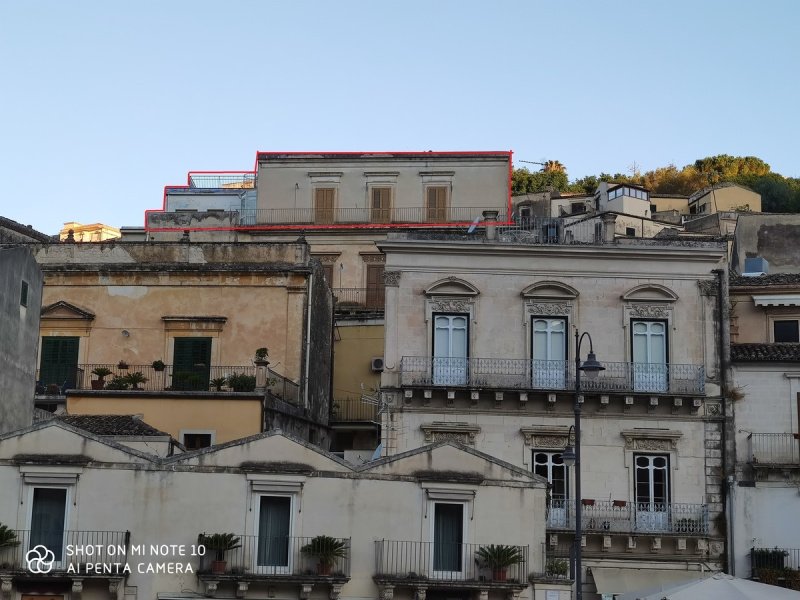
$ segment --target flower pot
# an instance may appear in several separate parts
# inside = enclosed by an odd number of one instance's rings
[[[224,574],[226,570],[227,561],[223,560],[216,560],[211,562],[211,570],[212,574]]]
[[[104,389],[105,384],[104,380],[92,380],[91,383],[91,388],[94,390],[100,390]]]
[[[323,576],[327,576],[331,575],[332,569],[332,564],[320,562],[317,562],[317,574]]]
[[[614,500],[613,502],[613,506],[619,508],[621,508],[626,507],[627,501],[621,500]]]
[[[595,504],[595,500],[593,499],[582,499],[582,505],[585,506],[594,506]]]
[[[499,568],[492,568],[492,577],[493,581],[506,581],[507,577],[507,567],[501,567]]]

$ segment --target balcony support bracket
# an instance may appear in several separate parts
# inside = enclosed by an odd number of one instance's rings
[[[13,578],[9,576],[2,576],[0,579],[0,597],[3,600],[11,600],[12,595],[13,583]]]

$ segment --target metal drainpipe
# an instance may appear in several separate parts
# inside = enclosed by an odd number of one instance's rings
[[[304,407],[308,409],[309,384],[310,358],[311,319],[313,284],[314,276],[312,271],[309,276],[308,282],[307,305],[307,322],[305,359],[304,388]]]
[[[730,575],[735,575],[734,528],[734,516],[731,507],[731,495],[729,491],[729,472],[727,442],[727,430],[728,424],[727,397],[728,387],[727,374],[729,363],[727,356],[726,349],[730,347],[730,337],[729,318],[726,314],[725,307],[729,305],[728,288],[726,284],[727,269],[713,269],[718,281],[718,307],[720,327],[718,341],[719,365],[723,425],[721,434],[722,448],[722,484],[721,488],[724,511],[727,515],[726,524],[726,553],[728,570]]]

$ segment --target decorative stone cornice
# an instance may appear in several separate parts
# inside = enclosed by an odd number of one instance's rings
[[[399,287],[399,283],[401,275],[401,271],[385,271],[383,274],[383,280],[386,287]]]
[[[460,298],[435,298],[430,301],[431,310],[435,312],[458,313],[464,313],[469,312],[471,304],[475,304],[471,300]]]
[[[536,316],[565,316],[570,315],[572,308],[572,304],[569,302],[559,301],[549,302],[528,300],[526,303],[526,309],[528,314]]]
[[[521,427],[520,430],[524,438],[525,445],[537,448],[541,448],[556,449],[563,448],[569,443],[569,427],[563,426],[531,426],[527,427]]]
[[[425,433],[425,443],[431,443],[450,440],[458,442],[466,445],[474,445],[476,436],[481,430],[480,426],[462,422],[433,422],[429,423],[424,423],[419,427]]]
[[[323,264],[335,264],[339,257],[341,253],[328,253],[324,254],[312,254],[311,257],[318,260]]]
[[[364,263],[369,264],[385,264],[385,254],[379,254],[361,253],[361,257]]]
[[[632,430],[624,430],[619,433],[625,440],[625,449],[632,450],[667,451],[676,449],[678,440],[683,436],[682,432],[674,430],[660,430],[634,429]]]

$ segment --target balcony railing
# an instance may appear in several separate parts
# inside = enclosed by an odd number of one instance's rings
[[[223,574],[274,577],[301,576],[347,578],[350,574],[350,538],[328,538],[324,541],[310,537],[275,537],[256,535],[240,535],[239,540],[239,547],[225,552],[222,556],[209,548],[200,560],[199,574]],[[341,549],[328,562],[309,552],[314,547],[333,546]],[[224,560],[226,565],[213,564],[217,560]],[[198,544],[202,543],[203,533],[198,539]]]
[[[47,549],[36,552],[47,562],[53,560],[51,572],[64,572],[68,570],[92,575],[92,571],[83,566],[89,563],[96,564],[125,563],[130,545],[130,531],[74,531],[66,530],[47,531],[35,530],[14,530],[16,543],[0,546],[0,570],[29,571],[26,556],[28,552],[39,546],[43,546]],[[43,555],[48,551],[52,552],[52,557]]]
[[[376,579],[387,579],[417,581],[423,580],[445,583],[449,582],[462,583],[466,582],[507,583],[523,583],[527,582],[528,564],[528,546],[512,546],[518,554],[520,561],[504,569],[493,569],[485,564],[477,552],[486,545],[437,542],[423,542],[379,540],[375,543],[376,551]]]
[[[190,174],[189,179],[190,187],[195,188],[218,189],[225,189],[230,188],[234,189],[255,187],[255,173],[229,173],[207,174]]]
[[[583,501],[581,522],[583,530],[588,532],[665,533],[689,535],[704,535],[709,532],[708,505],[702,504],[644,502],[598,501]],[[555,529],[574,529],[575,519],[575,511],[574,500],[556,500],[550,500],[547,517],[547,527]]]
[[[775,548],[759,548],[753,547],[750,552],[751,570],[751,577],[757,578],[763,582],[781,585],[781,581],[763,581],[767,578],[783,579],[787,577],[794,577],[796,581],[800,583],[800,549]]]
[[[565,580],[572,580],[573,555],[574,549],[572,543],[567,543],[561,542],[554,547],[544,541],[541,545],[541,559],[538,565],[532,565],[533,571],[531,575],[534,578],[539,578]]]
[[[325,209],[309,207],[299,208],[243,209],[239,210],[239,224],[244,225],[289,225],[296,224],[319,225],[352,224],[364,224],[383,225],[405,223],[435,224],[444,223],[470,223],[476,218],[481,216],[484,210],[498,210],[498,207],[451,207],[444,209],[432,209],[422,206],[379,209],[364,207],[344,207]],[[504,221],[506,216],[502,213],[497,220]]]
[[[557,390],[569,390],[575,387],[574,362],[520,359],[470,358],[454,358],[403,356],[401,363],[401,386],[431,386],[485,388]],[[581,389],[586,392],[629,392],[687,394],[704,394],[705,373],[702,365],[643,363],[601,362],[605,369],[594,379],[585,376],[581,377]]]
[[[385,302],[385,289],[382,285],[378,287],[362,288],[333,288],[332,292],[334,296],[336,310],[340,312],[350,312],[365,311],[369,312],[378,311],[383,311]]]
[[[574,217],[570,218],[542,217],[521,217],[510,225],[499,225],[497,231],[497,238],[499,242],[541,245],[548,245],[603,244],[603,225],[599,218]]]
[[[788,433],[751,433],[749,437],[750,451],[750,460],[753,465],[792,465],[800,467],[800,435]]]
[[[360,398],[348,397],[335,399],[332,408],[331,420],[337,422],[376,422],[379,420],[377,404],[365,403]]]

